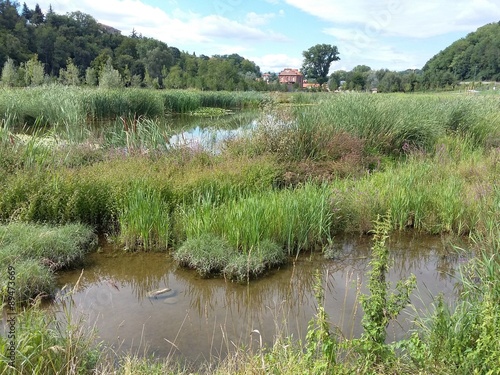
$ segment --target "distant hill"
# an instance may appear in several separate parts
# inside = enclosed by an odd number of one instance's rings
[[[444,85],[450,81],[466,81],[477,80],[489,81],[491,80],[500,81],[500,22],[485,25],[463,38],[458,40],[442,51],[430,59],[423,68],[425,80],[430,81],[437,81]]]
[[[108,25],[100,24],[90,15],[77,11],[62,15],[55,13],[51,6],[45,15],[37,4],[35,9],[30,9],[25,3],[20,7],[18,1],[0,0],[0,69],[2,73],[2,84],[10,86],[24,86],[56,81],[66,84],[100,85],[104,82],[108,85],[142,86],[160,88],[195,88],[203,90],[266,90],[275,88],[258,79],[261,75],[260,68],[253,62],[237,54],[206,56],[185,52],[156,39],[143,37],[134,30],[129,36],[122,35],[120,31]],[[31,77],[38,65],[37,78]],[[105,72],[108,79],[102,79]],[[108,77],[116,77],[112,82]]]

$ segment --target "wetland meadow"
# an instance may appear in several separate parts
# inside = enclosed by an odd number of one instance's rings
[[[53,85],[29,88],[0,88],[0,284],[4,321],[0,344],[0,374],[282,374],[354,374],[497,374],[500,366],[500,95],[469,95],[464,92],[400,94],[210,92],[192,90],[94,89]]]

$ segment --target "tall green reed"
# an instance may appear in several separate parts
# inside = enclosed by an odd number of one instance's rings
[[[212,202],[203,201],[197,206],[183,206],[181,213],[181,224],[187,238],[197,237],[205,233],[211,233],[227,239],[229,243],[247,253],[260,244],[263,240],[270,240],[287,250],[291,254],[326,243],[330,237],[330,233],[333,217],[330,205],[330,198],[329,189],[325,186],[318,186],[311,184],[306,184],[300,188],[277,191],[267,191],[238,199],[229,200],[216,207]]]
[[[160,192],[152,187],[142,183],[138,182],[131,184],[127,190],[121,204],[121,209],[118,215],[118,220],[120,228],[120,239],[125,245],[127,249],[132,250],[140,249],[149,250],[163,250],[167,249],[170,241],[171,231],[171,222],[170,207]]]

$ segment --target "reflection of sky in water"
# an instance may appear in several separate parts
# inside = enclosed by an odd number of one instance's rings
[[[257,121],[253,121],[250,125],[233,129],[226,129],[204,128],[198,126],[190,130],[176,134],[169,139],[169,144],[175,147],[189,147],[195,149],[201,149],[217,153],[221,152],[221,145],[227,140],[243,136],[249,132],[255,125]]]
[[[360,293],[366,293],[365,287],[371,242],[365,237],[340,240],[335,245],[338,255],[333,261],[326,261],[318,254],[304,254],[280,269],[271,271],[268,275],[247,285],[241,285],[218,278],[201,280],[194,271],[177,268],[168,255],[155,253],[129,254],[107,248],[102,254],[91,254],[80,282],[81,287],[72,299],[75,304],[75,313],[84,315],[88,326],[96,326],[102,339],[116,350],[130,350],[141,353],[148,347],[148,353],[163,356],[173,354],[198,362],[213,356],[217,357],[240,345],[258,347],[258,336],[249,334],[255,329],[259,330],[265,343],[271,344],[277,329],[296,338],[305,336],[308,323],[315,313],[316,303],[313,290],[315,270],[320,270],[326,291],[324,304],[331,321],[347,337],[360,336],[362,310],[358,303]],[[391,240],[391,268],[387,279],[393,283],[413,273],[417,276],[419,290],[415,292],[412,301],[417,310],[428,309],[433,296],[443,293],[446,299],[453,299],[456,280],[454,274],[459,259],[447,255],[440,237],[410,236],[404,235]],[[411,310],[407,309],[396,324],[391,325],[387,333],[390,340],[404,336],[411,325],[408,321]],[[73,285],[80,275],[81,269],[60,274],[59,283]],[[148,298],[147,291],[170,288],[170,292],[157,298]]]

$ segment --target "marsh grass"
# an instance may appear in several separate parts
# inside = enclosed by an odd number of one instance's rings
[[[122,204],[122,208],[118,215],[118,220],[120,228],[120,239],[128,250],[135,250],[139,249],[148,250],[166,250],[170,241],[171,230],[170,207],[160,192],[149,186],[138,182],[132,184],[125,195]]]
[[[10,367],[5,356],[9,342],[6,337],[0,335],[0,374],[65,374],[69,375],[89,373],[95,369],[102,355],[95,330],[89,330],[87,324],[83,324],[83,318],[75,318],[72,312],[73,304],[70,296],[73,291],[58,301],[63,314],[62,318],[56,319],[53,311],[41,310],[39,298],[34,305],[19,311],[16,317],[15,367]]]
[[[247,254],[264,240],[270,240],[286,250],[290,254],[297,254],[302,250],[314,249],[318,245],[326,243],[330,237],[330,231],[333,219],[329,198],[329,189],[325,186],[317,186],[313,184],[307,184],[296,189],[286,189],[279,191],[266,191],[260,194],[254,194],[241,199],[233,199],[217,206],[203,200],[200,205],[191,207],[186,206],[180,211],[182,226],[187,238],[197,237],[205,233],[211,233],[226,239],[229,243]]]
[[[339,132],[345,132],[362,140],[366,152],[393,155],[403,154],[406,149],[411,148],[429,151],[433,149],[438,139],[448,133],[455,133],[472,138],[476,145],[498,142],[500,133],[498,129],[500,118],[494,108],[498,107],[498,101],[490,98],[478,98],[422,95],[408,96],[397,95],[385,96],[354,94],[344,94],[327,97],[312,107],[297,107],[295,111],[295,121],[289,123],[297,134],[302,134],[302,155],[313,155],[317,147],[313,141],[334,135]]]
[[[230,245],[225,239],[209,234],[201,234],[200,236],[187,239],[174,254],[174,258],[180,266],[191,268],[196,270],[199,275],[203,277],[222,275],[226,278],[240,282],[247,282],[261,275],[269,269],[285,263],[286,255],[282,248],[269,240],[265,240],[247,253],[243,253],[233,246]]]
[[[16,299],[19,303],[23,303],[38,295],[52,295],[55,285],[55,279],[52,273],[57,270],[74,266],[83,260],[83,255],[97,246],[97,237],[90,228],[77,224],[58,227],[52,227],[44,225],[35,225],[23,223],[13,223],[0,226],[0,262],[1,266],[0,275],[2,298],[6,295],[8,277],[6,273],[9,265],[14,267],[16,271]]]
[[[37,122],[44,126],[48,125],[63,124],[70,124],[73,126],[80,126],[84,123],[86,119],[81,92],[73,88],[61,86],[46,86],[39,87],[16,89],[10,89],[4,88],[0,89],[0,117],[9,119],[9,123],[13,126],[20,128],[24,126],[30,127]]]

